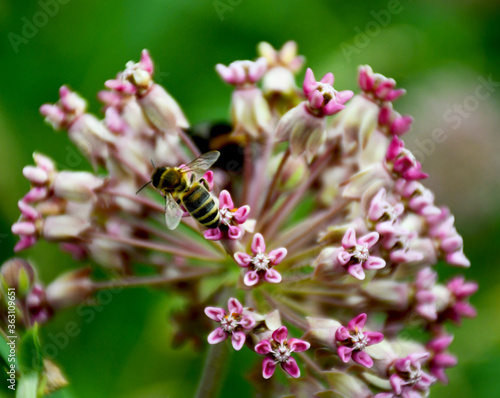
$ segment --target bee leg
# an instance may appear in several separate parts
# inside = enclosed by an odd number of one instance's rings
[[[206,180],[202,178],[202,179],[199,180],[199,182],[208,190],[206,191],[210,191],[209,186]]]

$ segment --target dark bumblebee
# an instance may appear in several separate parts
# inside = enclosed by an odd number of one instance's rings
[[[151,181],[147,184],[152,183],[153,187],[162,193],[166,200],[165,209],[165,218],[168,229],[175,229],[179,223],[183,215],[183,211],[179,205],[180,202],[190,214],[195,219],[202,225],[207,228],[217,228],[219,221],[219,212],[218,207],[208,190],[208,185],[201,177],[217,160],[220,155],[218,151],[211,151],[202,155],[183,167],[156,167],[153,172],[151,177]]]

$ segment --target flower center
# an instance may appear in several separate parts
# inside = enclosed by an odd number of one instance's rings
[[[351,335],[350,340],[351,338],[352,348],[355,350],[361,350],[365,348],[368,343],[368,340],[366,336],[360,331],[356,331],[356,333],[352,334]]]
[[[421,379],[421,373],[420,369],[412,367],[409,372],[404,372],[406,373],[401,374],[401,376],[405,381],[405,385],[413,386],[417,384]]]
[[[259,254],[255,255],[251,261],[257,271],[267,270],[269,268],[268,266],[270,262],[270,260],[268,256],[264,253],[257,253]]]
[[[318,85],[317,90],[324,95],[323,96],[323,97],[326,102],[330,101],[335,95],[336,91],[333,87],[332,85],[325,83],[318,83]]]
[[[225,332],[233,332],[239,324],[238,320],[239,316],[238,314],[234,313],[227,315],[221,320],[221,326]]]
[[[226,225],[230,225],[234,215],[234,211],[233,211],[230,209],[225,207],[219,210],[221,222],[225,224]]]
[[[284,342],[272,351],[274,358],[279,362],[286,362],[291,355],[291,351],[290,350],[286,344],[286,342]]]
[[[369,252],[367,247],[363,245],[356,244],[353,251],[352,250],[352,255],[356,258],[361,262],[362,262],[366,261],[369,257]]]

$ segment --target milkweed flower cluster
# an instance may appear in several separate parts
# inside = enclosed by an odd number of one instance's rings
[[[412,117],[396,112],[394,102],[406,92],[393,81],[365,66],[359,68],[359,89],[339,91],[331,71],[318,80],[309,67],[299,90],[296,77],[305,61],[292,41],[277,50],[267,43],[258,44],[259,58],[216,65],[216,72],[223,82],[233,86],[230,122],[191,127],[179,103],[154,80],[154,63],[145,49],[139,62],[128,62],[125,69],[106,82],[98,97],[103,104],[102,120],[87,111],[87,102],[67,86],[60,88],[58,102],[40,107],[46,121],[57,130],[65,131],[95,171],[64,170],[48,156],[34,153],[34,165],[27,165],[22,172],[31,187],[18,204],[20,216],[11,229],[20,239],[13,251],[20,252],[44,240],[56,243],[83,266],[47,284],[38,279],[33,265],[22,259],[12,259],[1,267],[3,286],[19,289],[20,327],[28,331],[68,306],[84,303],[101,289],[142,285],[161,286],[187,298],[185,307],[172,315],[175,345],[190,341],[198,348],[208,345],[212,351],[229,344],[235,351],[252,350],[258,370],[252,373],[255,390],[295,396],[339,396],[357,398],[426,397],[433,383],[448,381],[445,371],[459,360],[448,351],[453,339],[445,325],[477,315],[469,300],[478,285],[459,276],[439,284],[435,265],[440,261],[463,269],[470,266],[450,210],[435,203],[434,195],[422,182],[428,177],[401,137],[411,129]],[[155,165],[178,168],[209,150],[218,150],[221,156],[204,178],[219,214],[219,226],[207,230],[186,211],[176,230],[165,229],[163,196],[152,188],[135,194],[150,179]],[[278,364],[292,382],[284,386],[273,377]],[[419,341],[402,338],[416,323],[421,330]],[[109,279],[95,280],[91,269],[104,268]],[[137,270],[142,266],[153,266],[157,275],[145,277]],[[208,388],[222,381],[203,379]],[[207,362],[207,367],[224,366],[224,362]]]

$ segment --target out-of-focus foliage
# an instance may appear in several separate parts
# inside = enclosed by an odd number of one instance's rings
[[[500,147],[497,86],[491,84],[488,98],[479,98],[476,91],[482,80],[499,81],[500,4],[493,1],[399,1],[396,8],[386,1],[289,0],[193,1],[170,0],[144,1],[49,0],[38,2],[0,0],[0,76],[0,158],[3,162],[0,183],[0,261],[10,257],[15,241],[9,226],[18,218],[17,200],[29,189],[21,175],[22,166],[32,162],[31,153],[36,150],[54,157],[61,169],[90,169],[63,134],[57,134],[44,124],[37,110],[42,103],[57,101],[57,90],[65,82],[89,100],[91,110],[98,113],[100,106],[93,94],[131,59],[138,60],[141,48],[148,48],[157,66],[156,78],[178,100],[192,123],[227,118],[230,88],[221,83],[214,70],[215,63],[255,57],[255,45],[263,39],[278,47],[288,39],[298,41],[300,53],[309,54],[307,62],[319,74],[334,71],[338,90],[354,86],[359,64],[370,64],[374,70],[395,78],[409,93],[399,103],[401,112],[416,117],[415,129],[407,136],[408,147],[421,152],[424,170],[431,175],[429,186],[436,191],[436,202],[449,204],[465,242],[465,252],[473,264],[466,278],[479,280],[480,290],[471,300],[480,313],[475,321],[468,321],[457,331],[451,350],[459,357],[459,366],[448,371],[451,385],[434,387],[433,396],[490,397],[500,394],[497,379],[500,369],[500,329],[498,237],[500,233],[499,191]],[[171,347],[172,332],[171,313],[179,303],[172,303],[166,292],[138,289],[116,293],[106,306],[67,311],[40,330],[43,353],[62,368],[71,385],[53,397],[176,397],[193,395],[204,357],[189,347]],[[56,246],[42,243],[24,253],[38,265],[41,280],[47,281],[74,264],[69,255],[60,254]],[[246,359],[253,355],[245,350],[232,359],[222,396],[250,396],[251,387],[241,376],[251,371]],[[71,320],[79,325],[74,337],[63,338],[61,332]],[[434,129],[444,129],[447,139],[441,143],[432,139]],[[34,20],[40,27],[26,28]],[[456,270],[448,268],[442,272],[452,274]],[[466,108],[460,114],[455,106]]]

